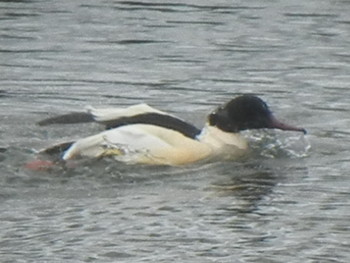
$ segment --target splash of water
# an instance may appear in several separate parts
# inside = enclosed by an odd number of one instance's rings
[[[298,135],[290,136],[290,133],[278,133],[267,131],[248,131],[244,133],[245,138],[250,142],[250,146],[254,153],[261,157],[270,158],[288,157],[289,158],[304,158],[308,156],[311,149],[311,145],[307,137],[302,134]]]

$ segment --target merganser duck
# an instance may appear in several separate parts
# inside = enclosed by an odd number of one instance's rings
[[[48,154],[59,154],[61,160],[66,161],[79,157],[97,158],[111,156],[117,160],[129,163],[137,163],[161,165],[181,165],[211,158],[236,158],[246,153],[248,149],[248,143],[239,132],[249,129],[263,129],[261,128],[295,131],[306,133],[305,129],[288,125],[277,120],[273,115],[266,103],[258,97],[251,95],[242,95],[233,99],[209,114],[207,122],[202,130],[172,115],[156,109],[144,104],[140,104],[126,108],[102,109],[89,108],[83,113],[74,113],[46,119],[37,123],[42,126],[52,124],[67,123],[90,122],[94,121],[106,125],[106,130],[97,134],[71,142],[60,144],[41,151]]]

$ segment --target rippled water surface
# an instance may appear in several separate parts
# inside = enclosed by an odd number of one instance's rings
[[[335,262],[350,262],[350,166],[349,162],[350,64],[350,2],[346,0],[281,1],[194,1],[64,1],[0,1],[0,170],[0,256],[2,262]],[[80,110],[85,106],[125,106],[143,102],[178,115],[200,126],[204,123],[206,114],[239,93],[255,93],[264,98],[279,117],[306,128],[309,133],[304,137],[297,133],[275,131],[247,132],[253,151],[249,159],[233,162],[223,161],[179,167],[130,166],[107,160],[94,161],[75,167],[44,172],[31,172],[22,165],[35,158],[35,151],[49,144],[99,132],[100,127],[92,125],[38,127],[34,123],[48,116]]]

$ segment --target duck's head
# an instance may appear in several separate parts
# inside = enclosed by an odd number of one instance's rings
[[[251,95],[242,95],[231,100],[231,101],[215,110],[215,111],[208,116],[209,126],[214,126],[226,132],[230,132],[237,133],[237,132],[249,129],[260,129],[262,128],[277,129],[302,132],[306,135],[306,130],[303,128],[295,127],[284,123],[277,120],[274,116],[265,102],[258,97]]]

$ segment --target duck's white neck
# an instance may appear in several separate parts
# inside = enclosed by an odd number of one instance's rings
[[[248,146],[247,142],[243,137],[243,136],[238,133],[231,133],[223,131],[218,128],[214,126],[210,126],[209,124],[206,124],[202,131],[198,136],[197,138],[199,141],[208,145],[215,151],[224,151],[229,149],[230,147],[234,150],[241,150],[243,151],[247,150]]]

